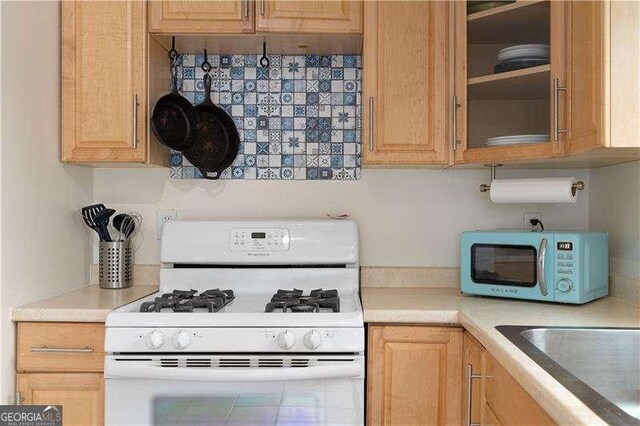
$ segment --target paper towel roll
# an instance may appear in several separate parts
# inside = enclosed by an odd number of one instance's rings
[[[492,202],[497,203],[575,203],[577,198],[571,188],[578,180],[574,177],[564,177],[560,178],[539,178],[517,179],[499,179],[491,181],[490,192],[490,197]]]

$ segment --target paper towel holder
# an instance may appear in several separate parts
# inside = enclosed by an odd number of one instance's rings
[[[502,164],[485,164],[485,167],[490,167],[490,184],[482,184],[478,187],[481,193],[489,192],[491,187],[491,183],[496,179],[496,168],[504,165]],[[576,193],[579,189],[580,191],[585,189],[585,185],[583,181],[578,181],[572,185],[572,194],[574,197]]]

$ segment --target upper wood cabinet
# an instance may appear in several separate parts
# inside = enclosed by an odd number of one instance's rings
[[[462,329],[445,327],[369,325],[367,388],[367,425],[461,425],[461,377]]]
[[[363,24],[363,0],[308,1],[272,0],[257,0],[256,8],[257,22],[257,30],[269,32],[306,33],[361,33]]]
[[[449,2],[440,1],[436,2],[364,2],[365,19],[363,57],[364,82],[362,106],[364,119],[363,130],[363,159],[365,165],[413,165],[444,164],[448,163],[448,127],[450,88],[449,61]]]
[[[628,53],[640,45],[640,35],[637,30],[640,17],[640,5],[636,2],[594,1],[561,2],[557,1],[525,0],[470,14],[467,13],[467,2],[456,2],[455,93],[451,100],[453,144],[456,164],[508,163],[512,162],[590,167],[640,159],[640,97],[627,95],[634,89],[640,88],[640,62],[625,63]],[[550,64],[499,73],[493,72],[497,54],[504,47],[531,43],[549,44],[550,49]],[[494,146],[485,146],[488,138],[519,134],[548,134],[547,140],[540,143]]]
[[[170,0],[148,1],[149,23],[149,31],[153,33],[182,34],[195,34],[202,33],[206,34],[227,33],[252,33],[254,29],[254,2],[249,0],[186,1]]]
[[[565,134],[555,131],[564,115],[559,109],[559,99],[554,96],[554,82],[561,88],[567,83],[564,74],[564,43],[566,31],[564,27],[565,2],[532,1],[521,1],[471,14],[467,14],[467,2],[456,2],[455,92],[450,104],[454,122],[453,130],[454,136],[453,145],[456,163],[474,163],[501,162],[559,157],[563,155]],[[493,70],[498,52],[505,47],[528,43],[549,44],[550,63],[529,68],[498,73]],[[539,143],[486,147],[487,138],[518,134],[548,134],[546,141]]]
[[[235,0],[193,1],[163,0],[149,2],[149,32],[161,34],[206,34],[210,35],[240,33],[276,33],[339,34],[362,33],[363,21],[363,0],[305,1],[275,0]]]
[[[62,160],[68,162],[93,163],[143,163],[148,161],[147,114],[147,86],[146,65],[147,43],[146,20],[146,3],[137,1],[65,1],[61,3],[62,15],[62,96],[62,124]]]

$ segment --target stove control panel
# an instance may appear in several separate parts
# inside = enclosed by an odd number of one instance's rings
[[[289,230],[285,228],[271,228],[267,229],[247,228],[236,228],[231,230],[229,237],[229,249],[232,251],[285,251],[289,250],[289,245],[290,241]]]
[[[299,327],[276,328],[230,327],[196,328],[182,327],[137,328],[106,327],[105,350],[111,353],[161,353],[178,351],[193,353],[231,352],[235,353],[248,352],[320,352],[324,353],[337,352],[364,352],[364,327],[349,328]]]

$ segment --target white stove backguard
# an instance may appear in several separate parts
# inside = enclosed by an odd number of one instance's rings
[[[340,294],[352,291],[358,291],[359,271],[357,267],[328,268],[258,268],[163,268],[160,273],[160,293],[172,292],[174,289],[181,290],[195,289],[200,291],[213,288],[232,289],[237,293],[262,293],[269,296],[279,289],[291,289],[296,288],[307,290],[320,288],[329,289],[337,288]],[[265,297],[264,304],[269,301]]]
[[[171,221],[164,225],[161,241],[161,262],[165,264],[180,263],[186,264],[261,265],[281,265],[358,264],[359,258],[358,229],[355,221],[329,219],[324,220],[290,221]]]

